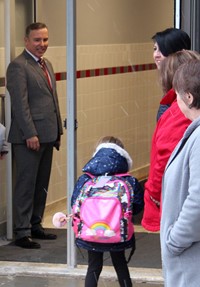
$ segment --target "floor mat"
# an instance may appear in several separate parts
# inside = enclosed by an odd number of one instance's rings
[[[7,244],[9,245],[0,246],[0,261],[32,262],[45,263],[49,263],[66,264],[67,253],[66,244],[67,246],[66,237],[66,229],[48,229],[47,232],[57,234],[58,238],[55,240],[35,240],[41,244],[41,249],[36,249],[32,250],[28,249],[23,249],[14,245],[13,243]],[[136,250],[129,264],[130,267],[147,268],[161,268],[160,247],[160,241],[159,234],[140,232],[135,233],[136,239]],[[87,251],[77,249],[77,264],[82,264],[87,265]],[[112,265],[110,258],[109,253],[105,253],[104,258],[104,265]],[[127,252],[127,257],[129,256],[130,248]]]

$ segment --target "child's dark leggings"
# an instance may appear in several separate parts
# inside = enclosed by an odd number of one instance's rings
[[[97,287],[98,285],[98,280],[103,267],[103,252],[88,251],[88,267],[85,282],[85,287]],[[132,283],[131,280],[130,275],[126,261],[125,255],[125,251],[120,251],[118,252],[110,252],[111,257],[113,265],[117,274],[118,279],[120,286],[121,287],[132,287]]]

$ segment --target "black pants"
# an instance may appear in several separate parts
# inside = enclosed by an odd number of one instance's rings
[[[97,287],[99,277],[103,267],[103,252],[88,251],[88,267],[85,282],[85,287]],[[132,287],[132,284],[125,256],[125,251],[121,251],[117,252],[110,252],[111,257],[113,265],[117,274],[118,279],[120,286],[121,287]]]
[[[47,195],[49,181],[51,170],[53,151],[53,143],[45,143],[40,145],[40,150],[37,152],[27,148],[26,144],[13,144],[13,148],[16,164],[16,181],[14,195],[14,210],[15,232],[15,239],[19,239],[25,236],[31,236],[31,231],[30,227],[35,230],[40,229],[45,207]]]

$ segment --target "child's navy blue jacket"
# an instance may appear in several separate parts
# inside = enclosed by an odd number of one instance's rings
[[[84,166],[82,170],[95,176],[104,175],[113,175],[117,174],[126,173],[131,169],[132,161],[128,153],[123,149],[117,145],[112,143],[101,143],[97,148],[96,152],[86,165]],[[135,243],[135,236],[130,240],[131,241],[112,244],[102,244],[98,243],[86,242],[80,239],[76,239],[76,244],[80,247],[90,250],[103,251],[117,251],[132,247]],[[126,179],[131,185],[134,191],[133,211],[133,215],[135,215],[141,211],[144,207],[143,194],[143,189],[138,181],[135,177],[131,176],[127,176]],[[71,207],[74,204],[76,199],[79,194],[81,189],[87,180],[91,179],[89,175],[84,174],[79,177],[76,183],[72,196],[71,201]]]

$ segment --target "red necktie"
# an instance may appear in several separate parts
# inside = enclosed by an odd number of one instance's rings
[[[44,59],[40,58],[38,61],[39,64],[46,78],[51,89],[52,89],[52,87],[50,77],[45,63]]]

